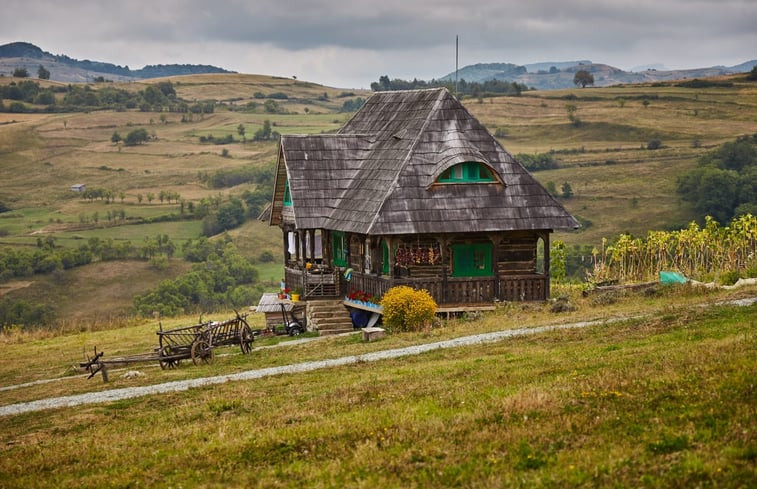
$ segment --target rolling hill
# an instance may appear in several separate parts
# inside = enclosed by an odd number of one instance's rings
[[[638,72],[629,72],[609,65],[584,61],[553,63],[538,63],[520,66],[509,63],[491,63],[468,65],[458,71],[458,79],[464,79],[469,82],[483,82],[489,80],[499,80],[518,83],[540,90],[549,90],[570,88],[574,86],[573,78],[577,70],[586,70],[592,73],[597,87],[625,84],[649,83],[696,78],[705,78],[747,72],[757,65],[757,59],[729,67],[721,66],[676,70],[662,70],[650,69]],[[443,81],[456,79],[453,71],[439,79]]]
[[[281,134],[335,132],[352,114],[342,111],[344,104],[369,96],[292,79],[243,74],[202,74],[120,83],[98,83],[87,86],[92,93],[112,94],[114,90],[141,92],[169,81],[176,94],[175,106],[184,100],[211,105],[213,111],[171,111],[171,105],[56,112],[30,103],[29,108],[37,112],[0,113],[0,165],[4,171],[0,189],[0,202],[11,210],[0,214],[0,246],[31,249],[50,237],[57,247],[74,248],[94,238],[141,244],[159,234],[168,236],[180,249],[187,240],[201,236],[203,220],[181,218],[181,209],[217,201],[224,203],[259,189],[257,182],[244,181],[216,186],[219,176],[270,169],[276,159],[277,142],[253,137],[268,121],[271,129]],[[520,97],[468,98],[462,102],[513,155],[548,154],[557,161],[557,168],[533,173],[543,185],[569,183],[574,194],[562,202],[584,224],[580,231],[556,235],[589,260],[591,248],[624,232],[643,236],[650,229],[678,229],[698,217],[691,204],[680,199],[675,190],[677,176],[695,166],[699,156],[739,136],[757,133],[757,84],[733,74],[702,87],[686,87],[674,82],[595,88],[524,92]],[[187,269],[177,256],[162,273],[150,269],[146,261],[135,267],[112,262],[89,265],[59,274],[36,275],[3,284],[2,297],[48,303],[71,322],[110,321],[128,312],[132,297]],[[256,261],[266,282],[276,285],[281,273],[279,261],[261,262],[263,252],[279,258],[282,252],[279,230],[251,219],[228,234],[246,258]],[[147,130],[148,142],[131,147],[112,140],[114,132],[124,136],[136,129]],[[112,191],[113,200],[88,199],[70,190],[71,184]],[[158,200],[161,191],[180,195],[179,199]],[[40,81],[45,84],[67,90],[62,83]],[[19,81],[0,76],[0,85]],[[572,121],[566,107],[575,106]],[[649,150],[650,140],[660,144]],[[59,101],[68,94],[55,93]]]
[[[39,67],[43,67],[50,72],[50,80],[69,83],[88,82],[100,77],[114,81],[123,81],[172,76],[211,73],[233,73],[222,68],[206,65],[175,64],[167,65],[149,65],[135,71],[126,66],[121,66],[106,62],[74,59],[65,55],[54,55],[30,43],[24,42],[15,42],[0,46],[0,74],[12,74],[16,68],[25,68],[30,75],[36,74]]]

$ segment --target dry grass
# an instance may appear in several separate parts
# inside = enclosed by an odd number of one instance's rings
[[[693,301],[689,293],[663,301],[628,300],[625,309],[652,314],[649,319],[517,339],[495,344],[433,352],[420,356],[216,386],[186,392],[2,418],[0,422],[0,477],[13,487],[123,485],[258,487],[688,487],[695,486],[748,487],[754,482],[754,402],[750,381],[756,371],[753,336],[755,305],[747,309],[715,308],[695,311],[673,304]],[[116,381],[118,385],[138,384],[195,370],[204,375],[314,357],[331,357],[431,339],[403,334],[371,345],[335,338],[320,343],[221,358],[211,367],[148,372],[148,378]],[[446,337],[448,328],[485,329],[495,322],[510,324],[510,311],[488,315],[485,321],[449,324],[439,334]],[[35,340],[34,348],[53,353],[57,345],[73,349],[83,338],[72,336],[50,340]],[[66,388],[77,392],[85,381],[71,379]],[[102,340],[115,332],[88,333],[90,339]],[[521,326],[539,324],[517,312]],[[6,349],[24,348],[23,342],[4,345]],[[88,384],[89,390],[101,390],[100,382]],[[584,315],[561,317],[566,322]],[[146,324],[132,330],[148,332]]]

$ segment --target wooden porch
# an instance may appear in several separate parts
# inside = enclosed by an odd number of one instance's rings
[[[439,304],[489,303],[497,301],[532,301],[547,300],[547,275],[537,273],[486,277],[450,277],[445,273],[438,277],[413,278],[409,277],[392,278],[387,276],[352,271],[350,281],[337,269],[325,269],[311,270],[285,267],[286,286],[293,290],[300,289],[303,299],[310,299],[343,297],[353,291],[362,291],[375,297],[380,297],[393,286],[405,285],[417,289],[426,289]]]

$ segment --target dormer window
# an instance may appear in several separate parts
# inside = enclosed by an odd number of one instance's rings
[[[444,171],[439,177],[437,183],[461,183],[494,182],[495,180],[490,169],[484,164],[477,162],[464,162],[453,166]]]

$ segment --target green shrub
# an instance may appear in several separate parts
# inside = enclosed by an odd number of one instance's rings
[[[738,270],[731,270],[726,272],[721,273],[718,280],[721,285],[734,285],[740,278]]]
[[[384,323],[390,331],[419,331],[426,325],[431,324],[434,320],[437,307],[436,303],[427,290],[417,290],[407,286],[396,286],[386,292],[381,301]]]

